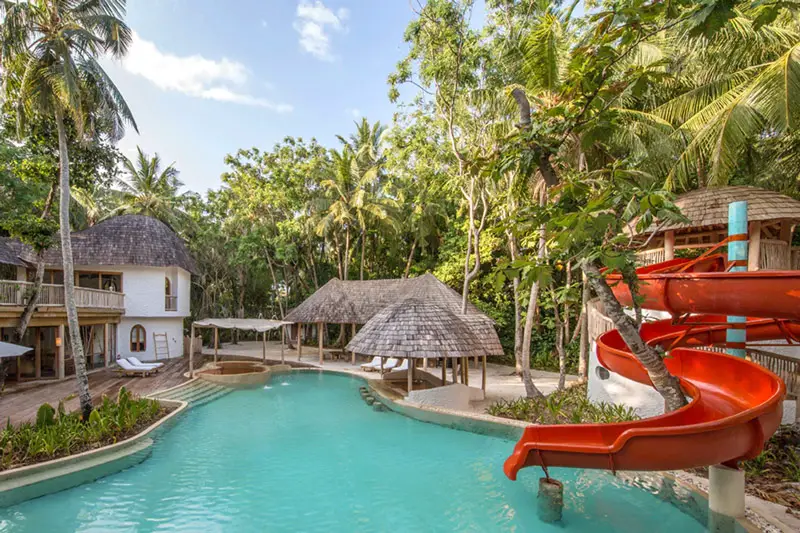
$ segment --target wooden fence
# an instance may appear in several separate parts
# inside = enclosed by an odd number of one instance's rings
[[[124,293],[87,288],[75,287],[75,294],[76,306],[82,308],[92,308],[120,310],[124,309]],[[22,306],[26,305],[34,284],[29,282],[4,280],[0,280],[0,306]],[[38,306],[64,306],[64,285],[43,284]]]

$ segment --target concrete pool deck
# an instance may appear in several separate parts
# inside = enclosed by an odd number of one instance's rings
[[[511,367],[487,363],[487,373],[486,396],[484,400],[471,402],[470,411],[483,414],[488,406],[500,400],[512,400],[525,396],[525,389],[522,382]],[[306,366],[334,370],[351,374],[370,380],[382,381],[379,372],[365,372],[359,367],[372,359],[357,357],[356,365],[352,365],[349,353],[346,359],[332,359],[332,350],[326,350],[324,363],[320,367],[317,347],[303,346],[302,358],[298,362],[297,351],[284,347],[285,362],[293,364],[302,363]],[[262,360],[263,349],[261,341],[244,341],[237,344],[226,344],[219,347],[218,353],[220,357],[231,358],[245,358]],[[531,374],[535,384],[546,396],[557,389],[559,373],[533,370]],[[266,360],[274,362],[281,362],[281,348],[279,342],[270,341],[266,343]],[[482,384],[482,370],[480,366],[476,368],[469,367],[469,383],[471,387],[480,388]],[[202,355],[213,357],[214,352],[213,347],[203,347]],[[577,381],[577,376],[567,375],[567,383]],[[438,377],[440,369],[428,370]],[[451,372],[448,368],[447,379],[451,380]]]

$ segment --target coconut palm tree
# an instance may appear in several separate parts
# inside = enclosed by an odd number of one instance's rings
[[[0,59],[4,73],[4,97],[16,106],[20,129],[24,128],[25,118],[34,113],[54,118],[58,133],[60,172],[60,234],[64,277],[65,305],[75,365],[81,409],[84,419],[88,419],[92,406],[86,371],[86,362],[79,327],[74,291],[74,273],[70,232],[70,175],[65,120],[70,117],[79,135],[91,135],[96,124],[108,126],[106,134],[119,138],[126,123],[136,127],[130,110],[121,94],[98,62],[98,56],[109,54],[115,58],[123,57],[131,41],[132,32],[124,22],[125,0],[87,0],[66,2],[62,0],[32,0],[25,2],[3,0],[0,4],[0,16],[4,20],[0,29]]]
[[[150,157],[138,146],[135,162],[127,158],[123,159],[123,166],[127,172],[127,179],[118,181],[118,185],[122,191],[119,207],[115,210],[120,213],[146,215],[160,220],[171,226],[176,227],[185,219],[185,215],[180,206],[184,195],[178,192],[183,183],[178,179],[178,170],[171,164],[163,168],[160,157],[157,153]]]

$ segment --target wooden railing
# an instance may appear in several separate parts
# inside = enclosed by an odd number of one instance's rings
[[[171,295],[166,295],[165,298],[165,311],[177,311],[178,297]]]
[[[760,245],[759,268],[763,270],[787,270],[792,269],[792,256],[790,246],[784,241],[772,239],[762,239]]]
[[[788,395],[796,397],[800,397],[800,360],[789,356],[761,350],[757,349],[747,348],[746,351],[748,359],[768,369],[777,375],[784,381]]]
[[[75,287],[75,294],[76,306],[80,308],[91,308],[124,310],[124,293],[87,288]],[[34,284],[30,282],[0,280],[0,306],[26,306]],[[43,284],[38,306],[64,306],[64,285]]]
[[[638,266],[647,266],[665,261],[665,252],[663,248],[658,248],[656,249],[644,250],[636,253],[636,255]]]

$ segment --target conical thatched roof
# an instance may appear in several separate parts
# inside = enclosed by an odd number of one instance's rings
[[[748,221],[770,221],[787,220],[800,223],[800,201],[773,191],[748,186],[726,186],[700,189],[678,196],[675,203],[691,222],[660,227],[654,223],[642,234],[659,233],[672,230],[678,233],[689,230],[707,229],[728,225],[728,203],[747,200],[748,204]]]
[[[413,358],[466,357],[487,355],[483,345],[469,325],[455,313],[436,303],[411,297],[388,306],[375,315],[357,334],[347,346],[346,350],[373,356]]]
[[[25,263],[18,257],[18,252],[12,240],[7,238],[0,237],[0,264],[4,264],[24,267]]]
[[[369,325],[376,316],[388,307],[410,300],[434,304],[449,314],[457,316],[460,323],[469,328],[482,348],[480,355],[503,355],[503,350],[491,319],[472,304],[468,302],[466,315],[461,313],[461,296],[430,273],[415,278],[360,281],[344,281],[336,279],[331,280],[293,310],[287,314],[284,320],[297,323],[351,323]]]
[[[71,233],[74,265],[129,265],[165,267],[176,266],[193,273],[197,273],[196,264],[181,238],[168,226],[155,218],[141,215],[124,215],[108,219],[85,230]],[[6,244],[16,251],[17,258],[35,264],[36,259],[32,249],[18,242],[9,240]],[[45,261],[48,266],[60,267],[62,262],[60,247],[54,246],[45,252]]]

